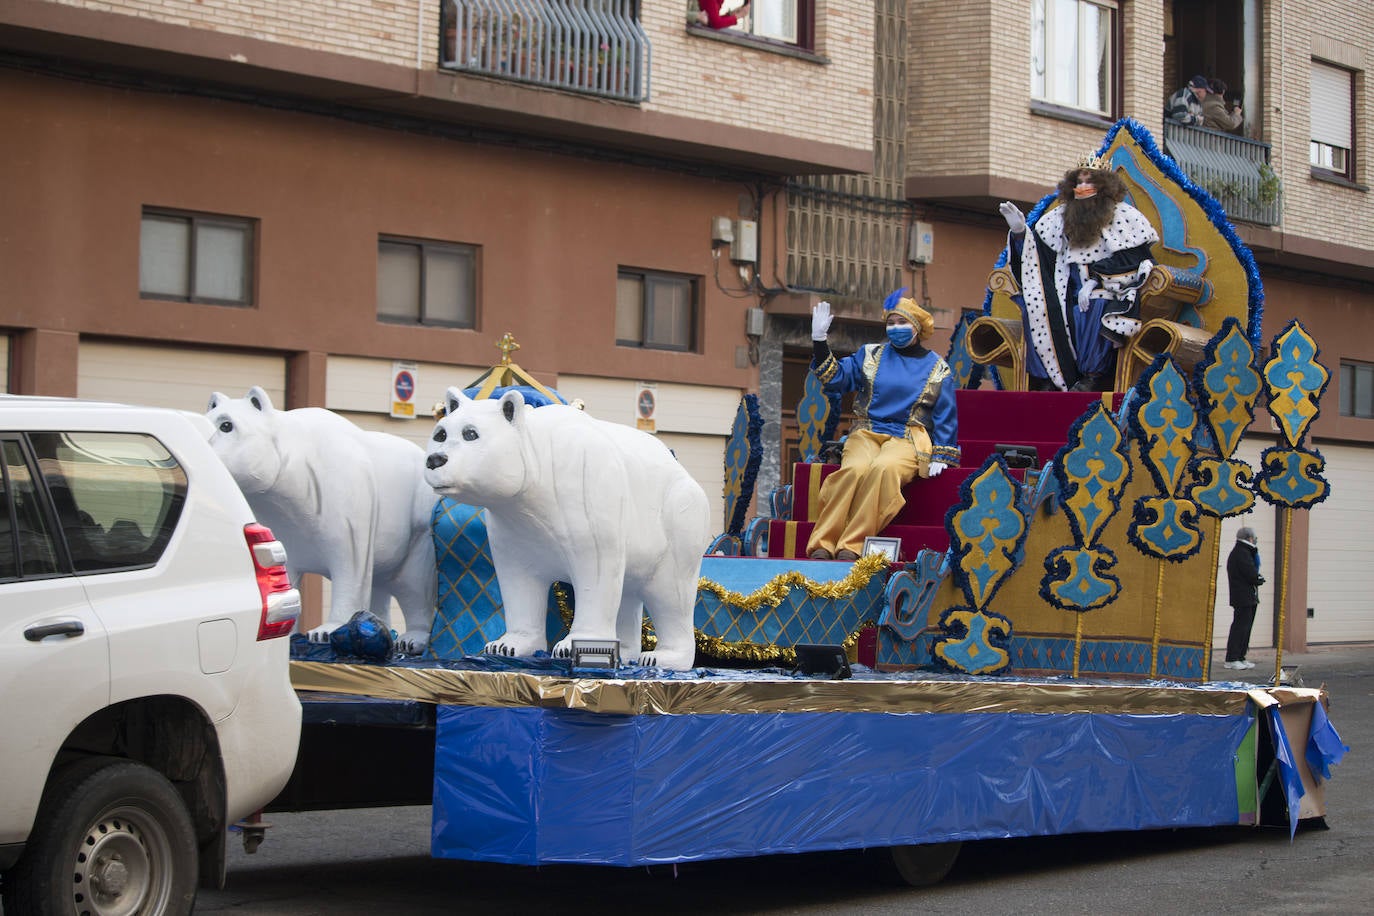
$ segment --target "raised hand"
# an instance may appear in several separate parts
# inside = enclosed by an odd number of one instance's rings
[[[832,321],[831,307],[829,301],[820,301],[813,307],[812,326],[812,341],[823,341],[827,339],[828,331]]]
[[[1013,202],[1005,201],[999,205],[999,211],[1006,221],[1010,231],[1014,234],[1019,235],[1024,233],[1027,225],[1023,213]]]

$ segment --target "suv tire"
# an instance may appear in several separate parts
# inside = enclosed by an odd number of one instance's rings
[[[4,912],[40,914],[78,913],[100,916],[178,916],[192,911],[197,889],[197,843],[193,825],[181,796],[163,775],[141,763],[111,756],[85,759],[58,772],[46,790],[22,857],[4,877]]]

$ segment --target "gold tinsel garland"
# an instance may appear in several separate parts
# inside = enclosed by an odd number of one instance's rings
[[[847,597],[867,585],[872,576],[889,565],[889,561],[881,555],[871,554],[856,560],[849,574],[842,579],[826,583],[817,583],[795,570],[777,576],[747,596],[730,590],[703,577],[699,580],[698,589],[715,595],[722,603],[746,612],[755,613],[765,606],[772,608],[781,604],[792,587],[803,588],[812,599],[834,600]],[[791,647],[745,642],[729,642],[718,637],[705,635],[697,628],[696,643],[699,654],[726,661],[789,665],[795,664],[795,652]],[[849,661],[855,661],[857,645],[862,629],[876,621],[866,618],[842,643]]]
[[[870,554],[855,561],[851,570],[844,578],[821,584],[794,570],[779,575],[748,595],[732,591],[704,577],[699,579],[698,590],[709,592],[724,604],[754,614],[763,607],[775,608],[784,601],[791,587],[802,588],[813,599],[834,600],[844,598],[865,587],[873,576],[890,564],[882,555]],[[711,658],[727,661],[789,666],[795,664],[795,652],[791,647],[745,642],[733,642],[704,634],[699,628],[694,631],[698,653]],[[561,582],[553,585],[555,601],[564,626],[571,628],[573,612],[567,589]],[[862,620],[857,628],[842,643],[849,661],[854,661],[861,632],[865,626],[875,623],[873,618]],[[642,651],[656,647],[656,638],[647,615],[643,623]]]
[[[573,609],[570,601],[569,590],[564,583],[559,582],[553,584],[553,592],[556,605],[564,627],[570,629],[573,621]],[[656,647],[657,640],[656,635],[653,631],[651,622],[646,615],[642,621],[641,640],[641,651],[651,650]]]

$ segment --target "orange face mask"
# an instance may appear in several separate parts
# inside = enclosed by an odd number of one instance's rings
[[[1075,199],[1085,199],[1090,198],[1096,195],[1097,191],[1096,187],[1090,184],[1085,184],[1081,183],[1076,185],[1073,192]]]

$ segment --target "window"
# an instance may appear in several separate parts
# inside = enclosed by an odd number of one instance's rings
[[[476,312],[476,277],[477,251],[475,247],[444,243],[384,238],[378,242],[377,300],[378,318],[383,321],[447,327],[474,328]]]
[[[1109,115],[1114,109],[1115,32],[1117,3],[1112,0],[1032,0],[1032,97],[1040,101]]]
[[[691,351],[696,347],[698,283],[694,278],[643,271],[623,270],[618,274],[616,312],[616,344],[626,346],[685,351]]]
[[[142,215],[140,249],[140,293],[142,297],[213,304],[250,305],[254,228],[253,221],[232,217],[186,214],[145,208]]]
[[[142,433],[33,433],[29,435],[77,572],[89,572],[151,566],[157,562],[175,529],[187,496],[187,476],[168,451],[154,438]]]
[[[1340,365],[1339,394],[1340,404],[1339,413],[1343,416],[1366,418],[1374,418],[1374,365],[1361,363],[1353,363],[1342,361]]]
[[[814,0],[753,0],[749,12],[731,29],[759,38],[798,46],[810,50],[814,49]],[[731,0],[726,0],[721,12],[729,14],[740,4]]]
[[[31,468],[25,457],[21,441],[6,438],[0,445],[4,460],[0,468],[0,579],[51,575],[59,571],[55,543]]]
[[[1313,60],[1311,74],[1311,132],[1310,163],[1312,167],[1345,178],[1354,179],[1352,164],[1353,72]]]

